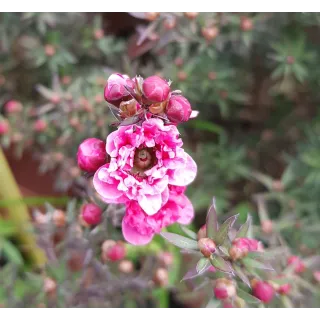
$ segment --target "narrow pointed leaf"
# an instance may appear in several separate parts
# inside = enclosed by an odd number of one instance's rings
[[[237,233],[235,238],[241,238],[248,237],[248,232],[251,227],[252,219],[252,218],[250,214],[248,214],[246,222],[242,225]]]
[[[197,277],[201,275],[207,271],[210,267],[211,265],[208,259],[206,259],[207,261],[207,263],[202,263],[204,262],[199,263],[202,259],[198,262],[197,266],[187,272],[181,281],[189,280]],[[199,264],[200,263],[200,266]]]
[[[274,269],[269,263],[265,263],[257,260],[248,258],[247,257],[242,260],[242,261],[245,266],[250,266],[248,267],[255,268],[265,270],[274,271]]]
[[[216,255],[211,255],[211,257],[209,258],[212,265],[219,270],[228,273],[234,273],[234,271],[230,263],[226,261],[221,257]]]
[[[231,217],[224,222],[219,229],[218,233],[215,235],[214,239],[216,243],[216,245],[221,245],[224,243],[228,236],[228,234],[235,221],[237,220],[238,216],[239,215],[236,215]]]
[[[210,259],[205,258],[201,258],[198,262],[196,266],[196,269],[198,273],[202,273],[204,272],[203,270],[209,269],[211,265],[210,261],[208,260]]]
[[[225,255],[229,257],[229,253],[227,248],[223,246],[219,246],[219,250]]]
[[[212,238],[214,237],[218,230],[218,223],[217,214],[215,206],[215,198],[213,198],[213,202],[208,211],[206,221],[206,229],[207,237]]]
[[[237,276],[250,288],[251,288],[250,281],[249,279],[241,269],[239,266],[234,264],[233,267]]]
[[[260,304],[261,302],[260,300],[250,294],[239,288],[237,290],[237,295],[242,299],[246,301],[247,303],[252,304],[250,303],[255,303]]]
[[[122,120],[120,116],[119,109],[112,105],[108,103],[108,106],[111,112],[115,118],[119,121],[121,121]]]
[[[160,235],[170,242],[180,248],[185,249],[198,249],[198,243],[194,240],[172,233],[166,232],[161,232]]]
[[[197,240],[197,234],[191,230],[187,228],[184,226],[180,225],[180,227],[184,233],[192,239]]]

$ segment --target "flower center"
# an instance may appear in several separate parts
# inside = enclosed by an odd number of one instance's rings
[[[134,166],[132,172],[133,173],[142,173],[150,169],[155,165],[156,161],[155,153],[153,149],[154,148],[141,148],[143,149],[136,150],[134,157]]]

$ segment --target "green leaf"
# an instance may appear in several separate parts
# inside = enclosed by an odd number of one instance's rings
[[[4,220],[0,219],[0,236],[5,237],[7,237],[13,235],[17,229],[15,225],[12,221]]]
[[[251,215],[249,214],[248,214],[246,222],[240,228],[235,237],[235,239],[238,238],[243,238],[248,237],[248,232],[251,227],[252,219]]]
[[[211,266],[210,262],[207,258],[203,258],[198,261],[197,266],[188,271],[184,276],[181,281],[189,280],[199,276],[206,272],[210,267]],[[204,261],[205,260],[207,261]]]
[[[234,271],[230,263],[226,261],[221,257],[216,255],[211,255],[210,258],[209,258],[212,265],[219,270],[228,273],[234,273]]]
[[[213,239],[216,234],[218,230],[218,223],[217,214],[215,206],[215,198],[213,198],[212,203],[208,211],[206,221],[206,229],[207,237],[211,238]]]
[[[197,234],[191,230],[182,225],[180,225],[180,227],[184,233],[190,237],[192,239],[197,240]]]
[[[17,265],[23,265],[23,258],[21,254],[17,248],[9,241],[5,240],[2,240],[2,247],[3,253],[7,258],[8,260]]]
[[[210,263],[209,259],[208,259],[204,257],[205,258],[201,258],[198,262],[196,266],[196,269],[198,273],[202,273],[204,269],[205,270],[209,265],[210,268]]]
[[[237,294],[240,298],[244,300],[248,303],[251,304],[251,303],[253,304],[255,303],[260,304],[261,302],[260,300],[250,294],[239,288],[237,290]]]
[[[235,221],[237,220],[238,216],[239,215],[234,215],[226,220],[221,226],[218,231],[218,232],[214,238],[216,245],[223,245],[228,236],[228,234]]]
[[[241,267],[235,264],[233,264],[233,267],[235,271],[235,274],[250,288],[251,288],[250,281],[249,279],[242,270]]]
[[[272,266],[267,263],[261,262],[257,260],[246,257],[247,258],[242,259],[243,264],[250,267],[265,270],[274,271],[274,268]]]
[[[161,232],[160,235],[167,240],[173,244],[180,248],[187,249],[198,249],[198,243],[194,240],[188,238],[175,234],[167,232]]]
[[[206,307],[207,308],[218,308],[220,305],[221,303],[222,302],[213,298],[211,299],[210,299]]]

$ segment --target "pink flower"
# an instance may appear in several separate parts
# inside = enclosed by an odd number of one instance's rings
[[[105,88],[104,93],[105,100],[115,105],[119,105],[121,101],[128,100],[128,98],[132,98],[130,97],[128,90],[124,87],[127,86],[132,89],[134,88],[134,83],[127,75],[123,75],[118,73],[116,74],[112,74],[108,79],[107,84]]]
[[[47,128],[47,123],[46,121],[42,119],[39,119],[35,121],[34,126],[34,130],[37,132],[44,132]]]
[[[297,273],[302,273],[304,272],[306,268],[305,265],[301,259],[297,256],[290,256],[287,260],[288,265],[294,265],[294,271]]]
[[[265,281],[256,281],[253,285],[253,295],[262,301],[262,302],[267,303],[271,302],[274,296],[274,289],[272,286],[272,285]]]
[[[95,138],[88,138],[81,143],[78,149],[77,157],[79,169],[89,172],[94,172],[101,166],[106,163],[106,156],[105,144],[102,140]]]
[[[21,111],[22,109],[22,105],[19,101],[13,100],[11,100],[7,102],[4,107],[6,112],[9,113],[17,113]]]
[[[166,125],[159,119],[152,118],[143,122],[140,126],[132,125],[120,127],[107,137],[106,150],[111,159],[109,163],[99,168],[94,177],[93,182],[95,189],[105,202],[110,203],[124,203],[131,200],[137,201],[142,210],[148,215],[156,214],[164,204],[168,201],[169,193],[169,184],[175,186],[185,186],[192,182],[196,176],[197,168],[196,163],[182,148],[183,143],[179,137],[179,133],[177,129],[174,125]]]
[[[157,76],[153,76],[146,78],[143,83],[142,87],[144,95],[149,101],[156,102],[161,102],[167,99],[169,94],[170,90],[169,84],[163,79]]]
[[[166,114],[168,118],[171,122],[176,123],[185,122],[189,120],[192,111],[191,106],[189,102],[185,97],[178,95],[172,95],[169,100],[166,110]]]
[[[10,127],[10,126],[7,120],[0,120],[0,135],[6,134],[9,131]]]
[[[160,232],[162,228],[177,222],[181,224],[189,224],[194,216],[194,210],[190,201],[183,193],[179,193],[174,190],[170,190],[169,199],[163,207],[155,214],[150,216],[140,207],[137,201],[132,201],[127,204],[127,210],[122,222],[122,231],[125,239],[130,243],[136,245],[143,245],[149,243],[155,234]]]
[[[102,212],[101,208],[97,205],[92,203],[88,203],[88,204],[83,205],[81,209],[81,213],[83,220],[84,221],[89,225],[95,225],[100,223],[101,221],[102,216]]]

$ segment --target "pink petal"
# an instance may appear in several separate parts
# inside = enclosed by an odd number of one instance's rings
[[[186,154],[186,164],[184,167],[174,170],[171,175],[169,181],[170,184],[177,186],[185,186],[191,183],[195,179],[197,172],[197,166],[195,162],[190,155]]]
[[[162,205],[162,198],[161,194],[150,195],[146,194],[148,195],[139,195],[138,198],[138,202],[141,207],[145,212],[148,215],[153,215],[157,213],[160,209]]]
[[[124,193],[119,190],[118,191],[118,186],[119,182],[116,180],[112,178],[108,177],[108,171],[107,171],[109,164],[106,164],[98,169],[95,174],[93,179],[93,183],[94,187],[98,194],[106,200],[107,198],[111,201],[116,199],[122,196],[123,194]]]
[[[126,219],[123,219],[122,222],[122,232],[124,237],[126,241],[134,245],[144,245],[148,243],[152,240],[154,234],[144,235],[141,234],[136,231],[138,230],[136,230],[123,221]]]
[[[196,118],[198,116],[199,112],[200,111],[194,110],[191,112],[190,119],[192,118]]]
[[[192,204],[188,197],[184,195],[182,195],[184,199],[184,201],[185,207],[182,209],[180,209],[181,213],[180,217],[177,221],[178,223],[185,224],[190,224],[192,220],[194,217],[194,209]]]

